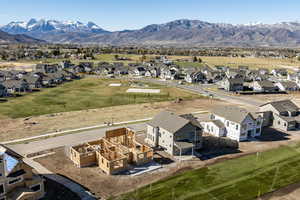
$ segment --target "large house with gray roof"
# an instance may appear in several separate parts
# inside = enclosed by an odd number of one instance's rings
[[[163,111],[156,116],[150,121],[147,124],[147,131],[146,142],[153,147],[160,147],[164,149],[168,153],[171,155],[180,155],[193,153],[194,150],[202,147],[202,128],[200,124],[193,115],[177,115],[171,112],[167,111]]]
[[[268,123],[269,121],[268,125],[272,126],[275,128],[286,131],[299,129],[300,127],[300,116],[299,107],[294,103],[290,100],[283,100],[281,101],[275,101],[264,104],[260,106],[260,111],[264,113],[267,117]]]
[[[278,87],[280,91],[298,91],[299,89],[299,87],[297,83],[292,81],[284,81],[280,82],[274,83],[276,84],[274,85]]]
[[[213,110],[209,121],[203,122],[201,124],[204,129],[204,132],[208,133],[217,137],[227,137],[233,140],[240,141],[244,141],[261,135],[263,118],[259,115],[255,113],[248,112],[247,110],[237,107],[233,106],[227,106],[223,107],[218,107]]]
[[[277,92],[279,90],[277,86],[272,82],[268,80],[265,80],[261,81],[254,81],[252,85],[253,90],[259,92]]]
[[[221,87],[225,89],[223,90],[230,91],[243,91],[244,87],[244,80],[240,78],[227,78],[221,81],[220,82]]]

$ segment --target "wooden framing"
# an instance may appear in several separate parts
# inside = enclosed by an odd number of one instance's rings
[[[153,157],[153,151],[150,147],[143,144],[138,143],[135,138],[135,132],[127,128],[121,128],[105,132],[105,137],[98,140],[70,147],[69,148],[68,156],[73,162],[77,167],[85,167],[93,165],[98,165],[105,173],[110,175],[118,173],[125,170],[129,169],[130,164],[141,165],[152,161]]]

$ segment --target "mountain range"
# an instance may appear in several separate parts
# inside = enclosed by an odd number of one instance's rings
[[[44,43],[44,41],[37,39],[31,37],[23,34],[20,34],[14,35],[6,33],[7,32],[0,31],[0,44],[17,43]]]
[[[221,23],[211,23],[198,20],[191,20],[185,19],[177,20],[162,24],[153,24],[137,30],[128,30],[111,32],[103,29],[92,22],[84,23],[75,21],[40,20],[32,19],[27,22],[12,22],[4,26],[1,26],[0,29],[10,34],[22,34],[52,43],[71,43],[90,44],[131,45],[153,45],[200,46],[237,46],[244,47],[265,46],[288,47],[300,47],[300,22],[284,22],[273,24],[257,24],[237,25]]]

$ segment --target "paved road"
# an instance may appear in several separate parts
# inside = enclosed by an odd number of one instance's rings
[[[55,137],[36,141],[27,143],[25,144],[20,144],[8,145],[8,148],[9,147],[15,151],[23,155],[25,155],[42,151],[59,147],[66,146],[74,145],[83,143],[99,139],[104,136],[106,131],[109,130],[124,127],[124,126],[117,127],[115,126],[111,127],[95,129],[87,131],[60,136]],[[145,123],[140,123],[136,124],[130,125],[128,127],[132,128],[136,131],[140,131],[145,129]]]
[[[252,100],[250,96],[234,96],[221,91],[207,91],[206,88],[210,86],[206,85],[199,85],[201,84],[195,85],[181,85],[173,81],[164,81],[156,79],[142,79],[142,80],[158,84],[181,88],[182,89],[188,90],[205,95],[207,96],[212,95],[213,98],[218,98],[218,99],[233,103],[241,104],[245,105],[256,106],[262,105],[264,102],[257,100],[253,99]]]

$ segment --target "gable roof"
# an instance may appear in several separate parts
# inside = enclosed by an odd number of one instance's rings
[[[284,81],[279,83],[285,88],[297,88],[298,87],[297,83],[290,81]]]
[[[263,88],[272,88],[276,87],[273,82],[266,80],[262,80],[264,81],[257,81],[257,84],[261,86]]]
[[[179,130],[185,126],[190,123],[194,125],[195,126],[196,125],[200,127],[200,124],[195,122],[195,119],[191,119],[191,115],[184,115],[180,116],[173,113],[169,111],[162,111],[157,115],[150,121],[146,124],[148,124],[154,127],[160,127],[170,132],[171,133],[175,133]]]
[[[227,78],[226,81],[227,81],[231,84],[243,84],[244,83],[243,79],[239,78]]]
[[[287,111],[291,112],[295,112],[299,111],[299,107],[290,100],[284,100],[280,101],[275,101],[264,104],[259,107],[262,107],[269,104],[273,106],[278,112],[285,112]]]
[[[234,106],[221,106],[223,107],[218,107],[213,110],[212,113],[218,116],[224,117],[226,119],[234,122],[239,123],[243,122],[245,118],[249,115],[252,119],[254,119],[253,115],[245,109]]]

